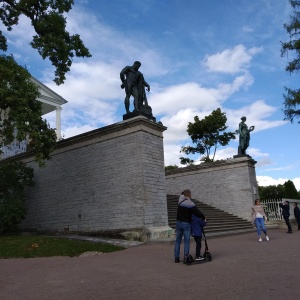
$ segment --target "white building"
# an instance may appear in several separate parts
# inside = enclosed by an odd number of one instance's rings
[[[42,102],[42,116],[52,111],[56,111],[56,130],[57,138],[59,141],[62,137],[61,132],[61,112],[63,104],[67,103],[67,101],[35,78],[33,76],[31,79],[34,84],[38,87],[41,95],[37,100]],[[0,159],[2,159],[21,153],[25,152],[27,147],[27,141],[19,142],[15,140],[9,145],[5,146],[1,148],[2,152],[0,156]]]

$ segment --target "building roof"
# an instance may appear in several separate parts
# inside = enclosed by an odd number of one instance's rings
[[[37,100],[41,102],[42,102],[42,113],[43,115],[53,111],[55,111],[57,106],[60,106],[68,102],[68,101],[56,93],[45,85],[35,78],[31,76],[31,81],[38,87],[41,94],[41,95]]]

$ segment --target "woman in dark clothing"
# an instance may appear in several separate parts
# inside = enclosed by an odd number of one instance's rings
[[[282,209],[282,215],[288,228],[288,232],[286,233],[292,233],[292,228],[289,220],[290,214],[290,210],[289,201],[285,201],[284,204],[280,203],[279,204],[279,205]]]

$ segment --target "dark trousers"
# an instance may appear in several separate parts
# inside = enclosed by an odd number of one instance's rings
[[[289,217],[287,216],[283,216],[283,217],[288,228],[288,232],[292,232],[291,223],[290,225]]]
[[[300,230],[300,217],[296,218],[298,226],[298,230]]]
[[[201,245],[202,236],[194,236],[194,239],[196,243],[196,257],[200,257],[201,253],[201,249],[202,243]]]

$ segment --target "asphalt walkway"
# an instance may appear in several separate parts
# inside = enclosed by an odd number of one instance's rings
[[[259,243],[255,232],[233,236],[214,238],[208,238],[209,247],[213,257],[212,261],[189,266],[174,263],[173,253],[174,245],[169,242],[158,242],[132,246],[122,251],[105,254],[98,254],[92,253],[73,258],[63,257],[25,259],[0,259],[0,299],[11,300],[80,300],[107,299],[112,300],[159,299],[189,299],[224,300],[228,299],[249,300],[257,299],[264,300],[296,300],[300,299],[299,273],[300,269],[300,231],[296,231],[292,234],[287,234],[285,229],[273,229],[269,231],[270,242],[264,241]],[[193,254],[195,246],[194,241],[191,245],[191,254]]]

